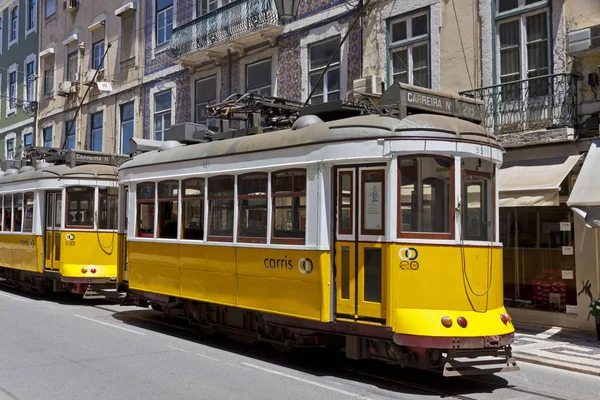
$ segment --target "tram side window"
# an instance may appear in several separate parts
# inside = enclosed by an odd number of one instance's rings
[[[157,238],[177,239],[178,207],[178,201],[179,181],[172,181],[159,182],[158,186],[158,208],[159,215],[158,234]]]
[[[182,183],[182,198],[183,226],[182,239],[193,240],[203,240],[204,236],[204,202],[205,182],[203,178],[185,180]]]
[[[117,230],[118,209],[117,207],[118,201],[118,188],[103,188],[99,190],[99,206],[98,229],[111,230]]]
[[[306,169],[297,170],[291,170],[275,172],[272,174],[273,190],[273,210],[274,214],[273,223],[273,243],[287,243],[292,242],[298,244],[305,244],[306,204]]]
[[[93,221],[94,201],[95,189],[90,187],[70,187],[66,189],[67,195],[67,227],[88,228],[93,228]]]
[[[4,203],[4,232],[8,232],[12,231],[12,208],[13,202],[12,204],[13,196],[11,195],[5,195],[3,205]]]
[[[33,226],[33,211],[34,197],[33,193],[29,192],[24,194],[24,215],[23,232],[32,232]]]
[[[3,196],[0,195],[0,231],[3,231],[4,225],[4,216],[3,212],[4,208],[3,201]]]
[[[234,207],[234,190],[235,180],[234,176],[217,176],[219,177],[209,178],[208,183],[209,219],[209,228],[208,235],[210,239],[222,241],[233,241]]]
[[[240,241],[262,243],[266,243],[267,229],[267,206],[268,200],[267,196],[268,178],[268,173],[254,173],[243,175],[238,177],[238,199],[239,217],[238,221],[239,227],[239,235]]]
[[[13,224],[14,225],[13,232],[22,232],[23,214],[23,194],[19,193],[14,195],[13,196],[13,211],[14,215]]]
[[[461,212],[462,230],[461,237],[463,240],[492,241],[492,234],[494,217],[493,212],[493,200],[494,190],[492,177],[493,165],[491,162],[478,159],[463,159],[461,172],[462,184],[462,208]]]
[[[440,238],[450,238],[453,230],[452,213],[453,208],[451,195],[454,179],[453,174],[455,161],[451,158],[431,157],[423,157],[408,157],[399,159],[399,177],[400,183],[398,191],[399,207],[398,236],[408,237],[413,236],[434,235]]]
[[[147,237],[154,238],[155,210],[155,183],[141,183],[137,185],[136,197],[137,205],[137,237]]]

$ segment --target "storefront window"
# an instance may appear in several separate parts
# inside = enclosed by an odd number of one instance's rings
[[[512,307],[550,311],[567,312],[567,306],[577,306],[576,286],[573,225],[571,212],[564,203],[559,206],[504,208],[500,208],[500,238],[503,243],[504,285],[505,305]]]

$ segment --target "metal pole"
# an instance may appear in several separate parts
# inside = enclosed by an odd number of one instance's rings
[[[76,119],[79,112],[82,107],[84,101],[91,88],[91,84],[87,89],[79,105],[73,118],[71,123],[65,133],[65,137],[60,150],[65,150],[65,147],[68,140],[68,134]],[[104,61],[109,49],[112,47],[110,41],[107,45],[107,48],[100,62],[100,65],[103,65]],[[100,70],[96,70],[96,71],[92,79],[93,83],[94,82]]]
[[[320,83],[324,75],[327,71],[332,63],[335,56],[343,44],[346,40],[352,30],[354,26],[365,10],[368,5],[370,4],[371,0],[366,0],[361,7],[358,12],[348,29],[344,37],[340,42],[336,49],[333,53],[324,69],[319,78],[315,84],[312,88],[308,97],[304,103],[304,107],[308,104],[317,87]]]

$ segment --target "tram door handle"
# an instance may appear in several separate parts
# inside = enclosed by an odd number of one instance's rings
[[[455,208],[456,212],[460,213],[461,209],[461,204],[462,200],[460,196],[457,196],[456,201],[456,206]]]

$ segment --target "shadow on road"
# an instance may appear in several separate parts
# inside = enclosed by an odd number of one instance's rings
[[[279,353],[266,343],[250,344],[231,339],[222,334],[207,335],[187,325],[186,320],[170,317],[163,317],[161,313],[150,310],[132,310],[113,313],[112,317],[128,325],[207,346],[305,373],[321,377],[335,377],[374,386],[381,389],[404,394],[423,395],[437,394],[441,397],[450,397],[459,396],[466,400],[468,394],[490,394],[499,389],[510,388],[506,379],[497,375],[489,375],[482,377],[474,377],[444,378],[438,373],[417,370],[386,364],[380,361],[370,360],[357,361],[346,359],[344,352],[323,348],[297,348],[288,353]]]

